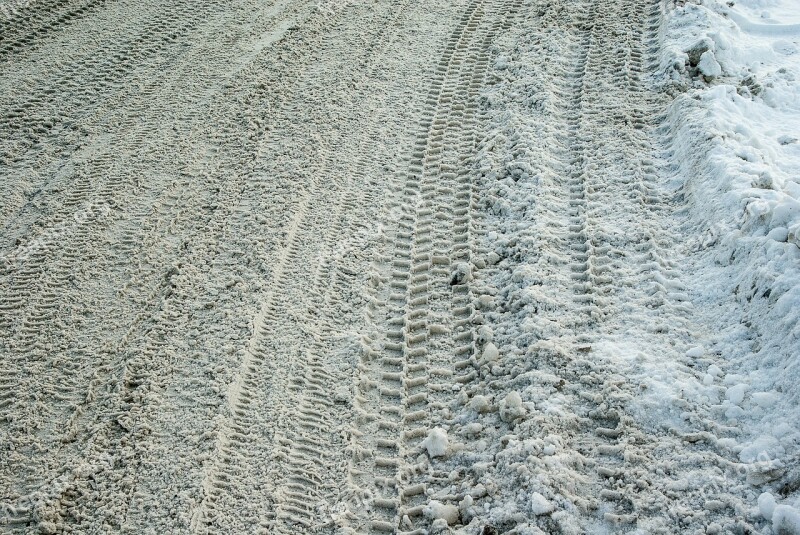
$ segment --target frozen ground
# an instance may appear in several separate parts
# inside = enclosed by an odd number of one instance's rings
[[[800,10],[793,0],[666,2],[639,1],[457,0],[451,2],[362,0],[232,0],[5,0],[0,9],[0,533],[410,533],[500,534],[583,533],[800,534]]]

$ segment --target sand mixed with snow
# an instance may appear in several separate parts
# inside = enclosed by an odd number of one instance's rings
[[[0,528],[1,533],[211,533],[432,534],[735,533],[800,534],[800,14],[793,0],[616,1],[458,0],[453,2],[189,0],[0,1]]]

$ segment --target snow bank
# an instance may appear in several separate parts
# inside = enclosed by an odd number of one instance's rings
[[[674,163],[671,187],[678,202],[686,206],[686,233],[697,236],[684,250],[690,261],[685,270],[693,278],[692,297],[705,323],[718,327],[710,352],[730,363],[726,371],[709,369],[703,381],[708,386],[721,378],[726,393],[720,422],[739,421],[751,434],[726,443],[744,463],[762,463],[762,477],[747,477],[757,486],[778,490],[790,503],[797,499],[798,422],[800,418],[800,269],[800,23],[796,2],[783,0],[739,0],[727,3],[707,0],[674,8],[667,18],[660,63],[659,83],[673,98],[664,121],[666,159]],[[771,494],[762,495],[759,504],[763,517],[773,519],[774,529],[796,534],[798,513],[788,505],[777,505]],[[700,351],[691,350],[686,356],[701,357]]]

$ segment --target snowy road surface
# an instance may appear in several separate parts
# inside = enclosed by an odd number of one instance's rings
[[[367,534],[800,533],[800,77],[798,13],[790,0],[667,2],[648,0],[423,0],[1,0],[0,16],[0,533],[277,533]]]

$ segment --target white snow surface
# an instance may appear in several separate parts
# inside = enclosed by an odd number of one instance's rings
[[[726,389],[719,422],[738,422],[744,433],[725,442],[743,463],[765,465],[758,470],[772,475],[750,476],[756,487],[774,492],[768,518],[776,498],[786,505],[773,529],[797,533],[796,511],[790,508],[798,502],[798,461],[800,457],[800,312],[800,24],[800,11],[796,2],[776,0],[740,0],[725,3],[713,0],[696,3],[689,2],[673,10],[667,20],[664,48],[661,57],[661,82],[675,97],[666,115],[667,149],[676,164],[671,187],[687,204],[682,229],[695,237],[685,245],[688,260],[685,269],[698,314],[714,333],[710,340],[710,352],[720,357],[725,373],[720,379]],[[706,75],[702,59],[712,53],[722,69],[709,81],[695,75],[688,53],[702,41],[708,43],[697,68]]]
[[[438,427],[431,430],[422,444],[427,451],[430,457],[442,457],[446,455],[449,441],[446,431]]]

